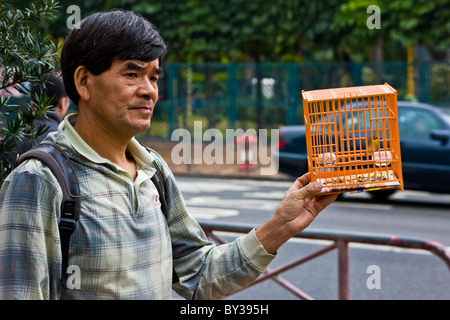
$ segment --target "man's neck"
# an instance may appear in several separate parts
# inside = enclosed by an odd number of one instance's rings
[[[75,130],[82,139],[98,154],[102,157],[116,164],[120,167],[129,172],[134,180],[136,177],[136,164],[134,160],[126,151],[128,144],[132,137],[128,137],[120,136],[108,131],[103,127],[88,117],[84,117],[82,114],[78,114],[76,122],[73,126]]]

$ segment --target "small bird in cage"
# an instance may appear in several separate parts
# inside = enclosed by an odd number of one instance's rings
[[[379,144],[379,137],[378,135],[374,135],[370,137],[369,136],[367,143],[367,152],[368,154],[371,153],[378,151],[380,147]]]

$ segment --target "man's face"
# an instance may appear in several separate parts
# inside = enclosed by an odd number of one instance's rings
[[[151,119],[155,105],[158,99],[158,91],[157,82],[160,71],[158,58],[150,62],[145,62],[138,60],[123,60],[115,59],[108,70],[97,76],[91,77],[89,83],[90,98],[89,101],[89,109],[96,118],[96,121],[113,135],[118,134],[132,137],[137,134],[149,130]]]

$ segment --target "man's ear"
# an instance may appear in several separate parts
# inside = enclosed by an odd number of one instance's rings
[[[80,99],[87,101],[90,99],[89,82],[90,71],[84,66],[80,66],[75,70],[74,75],[74,80],[75,86],[80,97]]]

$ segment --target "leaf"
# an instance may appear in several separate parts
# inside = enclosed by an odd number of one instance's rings
[[[0,42],[0,70],[1,74],[0,115],[0,185],[13,167],[8,161],[7,154],[25,137],[36,138],[45,128],[34,128],[33,121],[40,116],[44,116],[51,106],[49,99],[41,96],[37,108],[33,109],[29,104],[21,108],[15,103],[10,95],[13,89],[25,95],[29,92],[29,85],[43,83],[45,73],[57,71],[59,67],[59,55],[62,45],[51,42],[51,38],[33,30],[30,26],[34,26],[40,22],[54,18],[57,7],[57,2],[53,0],[39,0],[33,2],[29,8],[13,10],[10,5],[1,0],[0,5],[0,29],[1,33]]]

